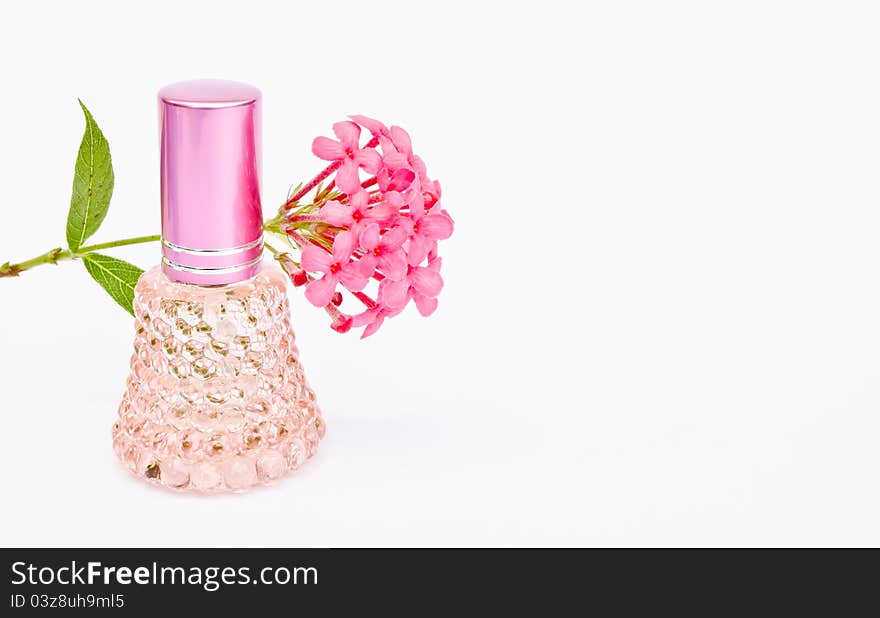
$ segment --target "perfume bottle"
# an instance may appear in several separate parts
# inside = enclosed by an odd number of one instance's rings
[[[112,432],[114,450],[129,470],[142,479],[168,488],[204,492],[237,491],[272,482],[300,466],[314,454],[325,428],[315,397],[304,376],[291,327],[285,276],[279,268],[261,261],[263,250],[260,187],[260,91],[250,85],[223,81],[193,81],[168,85],[159,92],[161,164],[162,263],[143,274],[136,285],[133,305],[136,331],[130,373]]]

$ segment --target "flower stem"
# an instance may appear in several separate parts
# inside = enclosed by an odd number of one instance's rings
[[[286,219],[290,223],[323,223],[323,217],[316,215],[291,215]]]
[[[342,159],[329,164],[325,169],[306,184],[284,204],[284,208],[288,208],[304,196],[322,181],[339,168],[342,163]]]
[[[362,292],[353,292],[353,295],[365,305],[368,309],[372,309],[376,306],[376,302],[372,299]]]
[[[60,261],[75,259],[96,251],[115,247],[159,241],[160,235],[150,235],[118,240],[81,247],[75,252],[57,247],[31,259],[18,263],[5,263],[0,266],[0,278],[17,276],[24,271],[43,264],[56,264]]]
[[[287,235],[299,246],[300,250],[304,249],[309,243],[304,237],[297,232],[291,229],[287,231]]]
[[[161,235],[152,235],[123,239],[82,247],[79,250],[75,255],[75,257],[100,250],[116,247],[157,241],[161,239]]]

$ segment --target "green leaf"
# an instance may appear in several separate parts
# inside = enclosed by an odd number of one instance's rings
[[[67,220],[66,235],[69,248],[75,252],[98,229],[106,215],[111,199],[114,183],[114,176],[108,142],[89,111],[81,101],[79,101],[85,116],[86,124],[75,167],[70,207]]]
[[[133,305],[134,289],[139,277],[144,272],[139,268],[123,260],[95,253],[88,253],[82,257],[85,267],[94,280],[100,284],[117,303],[134,316]]]

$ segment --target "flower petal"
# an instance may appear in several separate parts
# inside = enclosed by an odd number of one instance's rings
[[[320,279],[310,282],[306,287],[305,294],[308,300],[314,305],[318,307],[324,307],[330,303],[337,284],[337,278],[333,275],[328,274]]]
[[[371,148],[365,148],[358,150],[354,156],[354,161],[357,164],[369,173],[374,174],[378,171],[382,163],[382,159],[378,152]]]
[[[407,273],[407,263],[403,251],[399,250],[386,253],[379,255],[377,262],[378,267],[387,278],[393,281],[397,281],[405,278]]]
[[[331,225],[341,227],[348,226],[352,221],[352,209],[348,206],[344,205],[339,202],[334,200],[326,203],[320,208],[319,213],[323,221]]]
[[[366,220],[360,220],[362,221],[357,221],[353,223],[349,228],[349,230],[352,234],[355,239],[359,238],[361,232],[365,226]]]
[[[353,234],[349,231],[343,231],[336,235],[334,240],[332,258],[333,262],[341,263],[345,263],[349,260],[355,245],[355,239]]]
[[[378,317],[365,328],[361,336],[361,339],[371,336],[373,334],[375,334],[384,322],[384,316],[381,315]]]
[[[340,141],[343,148],[348,152],[355,152],[359,147],[359,139],[361,130],[359,126],[353,122],[349,121],[336,122],[333,126],[333,131]]]
[[[428,200],[433,204],[439,201],[442,193],[439,181],[424,179],[421,183],[423,194],[427,194],[431,196],[432,200]]]
[[[408,157],[412,152],[412,148],[410,136],[405,130],[398,126],[391,126],[390,133],[391,139],[398,150]]]
[[[427,256],[433,246],[433,241],[421,235],[416,235],[410,239],[409,247],[407,249],[407,260],[410,265],[417,266],[422,263]]]
[[[356,328],[368,324],[376,319],[381,311],[381,307],[379,305],[367,310],[359,314],[352,316],[352,326]]]
[[[340,143],[329,138],[321,136],[317,137],[313,140],[312,149],[313,154],[322,159],[330,161],[340,159],[345,156],[345,151]]]
[[[420,179],[424,179],[427,180],[426,166],[423,160],[418,156],[413,154],[410,158],[410,163],[418,175]]]
[[[325,272],[329,271],[332,259],[329,253],[323,249],[313,245],[308,245],[303,249],[301,262],[304,270],[312,272]]]
[[[350,159],[346,158],[337,172],[335,178],[336,185],[342,191],[348,195],[352,195],[361,189],[357,165]]]
[[[438,305],[438,300],[433,297],[428,297],[418,293],[413,293],[413,300],[420,314],[424,317],[430,316],[436,309]]]
[[[393,309],[405,306],[408,300],[409,283],[406,279],[399,281],[392,281],[387,279],[382,282],[379,289],[380,302]]]
[[[366,210],[365,215],[377,221],[385,221],[398,211],[385,203],[379,202]]]
[[[368,278],[372,277],[376,269],[377,259],[374,255],[369,254],[362,257],[356,262],[355,267],[360,273]]]
[[[384,251],[392,251],[400,248],[407,237],[407,231],[401,226],[396,226],[389,230],[382,236],[380,243]]]
[[[366,190],[361,189],[350,196],[350,203],[351,207],[355,210],[362,210],[368,205],[369,201],[369,195]]]
[[[442,262],[442,258],[438,256],[433,257],[429,256],[428,268],[434,271],[439,273],[441,269]]]
[[[390,178],[387,190],[396,191],[403,191],[410,187],[416,176],[412,170],[406,167],[401,167],[393,172]]]
[[[364,275],[361,271],[358,263],[353,263],[345,266],[338,271],[337,275],[343,286],[353,292],[358,292],[363,290],[369,281],[369,277]]]
[[[414,289],[419,293],[429,297],[434,297],[438,295],[442,289],[443,285],[443,280],[439,273],[427,268],[421,267],[414,267],[409,276],[409,280]]]
[[[404,168],[408,168],[408,162],[405,155],[395,151],[384,154],[382,161],[387,168],[391,170],[396,170]]]
[[[383,156],[399,152],[398,150],[390,138],[390,131],[389,133],[389,137],[383,136],[379,136],[379,145],[383,154]]]
[[[424,197],[417,182],[406,192],[406,199],[410,209],[411,215],[414,220],[418,220],[422,218],[425,212],[424,201]]]
[[[359,236],[359,246],[368,251],[371,251],[379,245],[380,239],[380,229],[378,225],[374,223],[370,223],[361,230]]]
[[[429,215],[422,218],[418,223],[420,234],[430,239],[441,240],[449,238],[452,234],[453,230],[453,224],[450,218],[441,214]]]
[[[377,120],[361,115],[350,115],[349,118],[366,128],[374,135],[384,135],[388,134],[388,129],[384,124]]]
[[[383,308],[382,315],[386,318],[390,318],[400,314],[404,311],[406,304],[398,308],[393,308],[387,307]]]
[[[385,192],[384,191],[382,201],[390,206],[396,210],[398,210],[407,204],[402,195],[398,192],[394,190],[389,190]]]
[[[389,170],[383,165],[376,174],[377,182],[380,191],[386,191],[388,187],[390,178]]]

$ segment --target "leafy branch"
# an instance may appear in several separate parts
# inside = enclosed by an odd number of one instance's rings
[[[29,260],[17,263],[6,262],[0,266],[0,277],[13,277],[35,266],[69,260],[80,259],[91,276],[113,299],[133,315],[132,302],[135,285],[143,270],[125,261],[104,255],[96,252],[105,249],[160,240],[158,235],[144,236],[82,246],[99,228],[108,212],[114,185],[114,174],[108,141],[85,105],[79,101],[85,117],[86,124],[75,165],[70,205],[66,227],[67,249],[57,247]]]
[[[108,212],[114,185],[114,174],[108,141],[87,107],[79,101],[85,117],[85,129],[79,148],[74,171],[71,198],[66,227],[67,248],[56,247],[28,260],[14,263],[8,261],[0,265],[0,278],[17,277],[22,273],[37,266],[75,260],[81,261],[89,275],[122,307],[131,314],[134,288],[143,270],[125,261],[98,253],[105,249],[157,241],[161,238],[158,234],[128,238],[88,245],[84,244],[100,227]],[[264,231],[289,243],[287,228],[291,223],[312,221],[305,215],[326,202],[342,195],[331,183],[324,189],[322,180],[339,165],[333,164],[304,187],[302,183],[293,189],[288,200],[279,209],[278,214],[264,223]],[[290,257],[265,242],[265,246],[279,261]],[[298,201],[312,189],[316,189],[316,196],[310,203],[302,205]]]
[[[153,242],[160,240],[161,236],[157,234],[153,235],[124,239],[82,247],[76,252],[57,247],[31,259],[19,263],[11,264],[7,262],[0,266],[0,277],[18,276],[22,272],[43,264],[57,264],[58,262],[82,258],[91,253],[104,249],[142,243]]]

